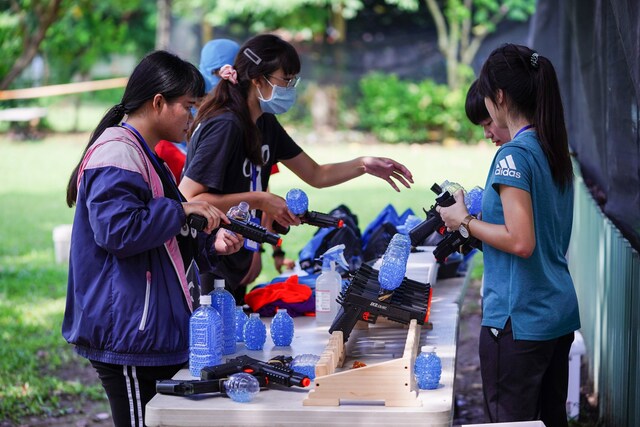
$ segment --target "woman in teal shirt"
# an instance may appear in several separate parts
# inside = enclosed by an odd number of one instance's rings
[[[566,403],[568,380],[568,357],[575,330],[580,328],[577,299],[565,257],[571,234],[573,210],[573,175],[560,93],[555,71],[550,61],[527,47],[508,44],[493,51],[483,66],[478,82],[478,89],[494,122],[499,126],[508,128],[512,139],[498,150],[489,171],[482,203],[482,220],[469,215],[462,201],[463,193],[456,194],[457,204],[439,210],[448,228],[461,230],[483,241],[484,257],[484,286],[482,327],[480,337],[480,356],[486,416],[489,422],[523,421],[540,419],[548,426],[567,426]]]

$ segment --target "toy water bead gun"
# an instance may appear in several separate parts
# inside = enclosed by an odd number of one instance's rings
[[[267,243],[278,247],[282,244],[282,239],[278,234],[270,232],[264,227],[258,224],[251,222],[248,216],[241,219],[239,216],[227,214],[230,224],[220,222],[220,227],[241,235],[246,238],[254,241],[258,243]],[[207,219],[201,215],[195,214],[190,214],[187,219],[188,225],[198,231],[202,231],[207,226]],[[242,201],[238,207],[244,203],[248,211],[248,204]]]
[[[304,191],[300,189],[294,188],[287,192],[286,197],[287,205],[290,211],[299,218],[302,223],[322,228],[332,227],[339,228],[343,227],[344,223],[342,219],[333,216],[329,214],[308,210],[308,206],[309,202],[308,197]],[[273,225],[273,229],[280,234],[287,234],[290,227],[284,227],[274,220]]]

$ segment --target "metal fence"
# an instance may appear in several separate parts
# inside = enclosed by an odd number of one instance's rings
[[[638,362],[640,355],[640,256],[600,209],[594,201],[577,170],[576,190],[572,239],[568,255],[569,265],[579,299],[582,325],[581,332],[584,337],[589,374],[594,384],[594,390],[598,396],[600,416],[607,426],[640,426],[640,368]]]

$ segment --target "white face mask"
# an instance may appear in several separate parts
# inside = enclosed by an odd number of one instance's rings
[[[288,88],[274,85],[265,77],[265,79],[272,88],[272,94],[270,99],[265,99],[258,88],[260,106],[264,113],[281,114],[286,112],[295,104],[296,98],[296,88],[292,87]]]

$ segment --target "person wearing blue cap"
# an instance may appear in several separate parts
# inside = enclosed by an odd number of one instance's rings
[[[218,73],[223,66],[229,64],[233,64],[240,47],[237,42],[227,39],[217,39],[209,41],[205,44],[201,51],[199,69],[205,80],[205,91],[208,93],[215,88],[220,80]]]
[[[206,43],[202,49],[199,66],[199,70],[204,78],[205,84],[205,95],[214,89],[219,81],[218,70],[224,65],[233,63],[240,46],[234,41],[227,39],[215,39]],[[185,141],[181,142],[160,141],[155,149],[156,153],[167,165],[171,171],[177,183],[179,183],[186,158],[187,149]]]
[[[273,34],[262,34],[253,37],[243,44],[233,64],[220,68],[219,74],[222,79],[215,91],[205,98],[189,132],[189,145],[184,172],[179,188],[187,199],[206,200],[223,209],[228,209],[242,201],[248,202],[252,210],[252,221],[270,226],[275,221],[284,227],[300,224],[300,219],[289,210],[285,199],[267,191],[273,165],[280,162],[306,183],[316,188],[322,188],[337,185],[366,174],[383,179],[398,192],[398,183],[408,188],[413,181],[411,172],[403,165],[391,159],[371,156],[362,156],[351,160],[319,165],[290,137],[275,116],[288,111],[295,103],[301,63],[296,49],[288,42]],[[225,258],[210,275],[225,279],[238,303],[242,302],[247,285],[255,279],[258,245],[245,239],[246,245],[238,253]]]

